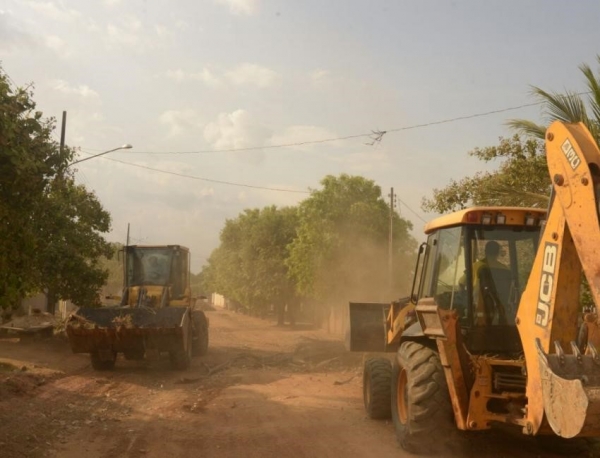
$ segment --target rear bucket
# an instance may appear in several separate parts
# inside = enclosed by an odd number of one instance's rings
[[[390,307],[390,303],[357,303],[349,302],[349,321],[350,323],[349,334],[346,339],[346,346],[349,351],[358,352],[386,352],[386,320]]]
[[[572,354],[566,354],[558,342],[555,343],[556,353],[547,354],[543,351],[539,338],[536,342],[541,372],[542,390],[545,412],[548,422],[556,434],[564,438],[572,438],[576,436],[597,436],[600,432],[600,358],[593,346],[589,347],[590,355],[581,354],[575,342],[571,342]]]
[[[80,308],[71,317],[67,325],[67,332],[73,353],[88,353],[106,349],[111,349],[116,352],[125,352],[135,348],[142,349],[146,347],[151,347],[161,351],[168,351],[176,349],[182,345],[188,332],[189,315],[185,307],[169,307],[158,309],[122,307],[109,308]]]

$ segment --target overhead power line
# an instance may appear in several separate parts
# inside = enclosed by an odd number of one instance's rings
[[[395,197],[401,204],[420,220],[424,223],[427,223],[427,221],[422,217],[414,210],[401,199],[399,198],[398,197],[396,193]]]
[[[310,194],[310,191],[294,190],[279,188],[266,187],[254,185],[210,179],[208,178],[194,176],[150,167],[116,159],[107,157],[101,157],[101,159],[109,160],[115,162],[156,172],[202,181],[219,184],[256,189],[272,191],[305,194]],[[420,220],[425,223],[428,222],[423,218],[407,204],[402,199],[398,198],[400,203]],[[89,156],[91,154],[83,152]]]
[[[227,153],[234,152],[244,152],[301,146],[339,141],[360,138],[367,138],[371,140],[367,145],[372,145],[380,142],[385,134],[417,129],[487,116],[542,105],[545,101],[536,102],[530,103],[462,116],[406,126],[351,135],[296,142],[259,146],[253,146],[242,148],[238,148],[186,151],[130,151],[125,154],[179,154],[183,155]],[[583,95],[590,94],[590,91],[576,93],[573,95]]]
[[[372,131],[367,133],[299,142],[260,146],[214,150],[182,151],[162,152],[152,151],[140,152],[136,150],[127,154],[208,154],[234,152],[242,152],[289,147],[300,146],[346,140],[358,138],[367,138],[371,140],[367,145],[379,144],[387,133],[399,132],[449,123],[517,110],[544,104],[544,101],[530,103],[457,117],[424,123],[383,130]],[[102,156],[103,159],[156,172],[212,183],[248,188],[282,192],[308,194],[309,191],[267,187],[219,180],[178,173]],[[398,199],[409,211],[422,221],[426,222],[422,217],[402,200]],[[573,94],[582,95],[590,94],[590,90]],[[92,155],[84,152],[83,154]]]
[[[244,147],[246,148],[236,148],[213,150],[183,151],[167,151],[163,152],[157,151],[133,151],[127,153],[129,154],[180,154],[184,155],[201,154],[208,154],[234,152],[244,152],[262,150],[274,149],[307,145],[332,142],[372,136],[373,132],[368,134],[359,134],[340,137],[327,138],[316,140],[271,145]]]
[[[120,163],[126,165],[135,167],[147,170],[186,178],[213,183],[241,187],[273,191],[293,193],[310,194],[309,191],[290,189],[267,187],[255,185],[218,180],[190,175],[151,167],[139,164],[129,162],[107,157],[99,157],[102,159]],[[83,152],[89,156],[91,154]]]

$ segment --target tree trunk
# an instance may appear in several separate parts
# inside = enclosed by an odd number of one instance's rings
[[[288,316],[288,320],[289,320],[291,326],[295,326],[296,322],[297,300],[291,300],[287,305]]]
[[[277,320],[277,325],[280,326],[284,326],[285,320],[285,304],[280,302],[278,302],[276,306]]]
[[[58,300],[58,298],[56,294],[53,290],[49,288],[46,293],[47,301],[47,312],[53,315],[55,314],[56,304]]]

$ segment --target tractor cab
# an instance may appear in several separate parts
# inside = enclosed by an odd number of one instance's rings
[[[395,352],[402,338],[418,338],[424,334],[434,336],[436,331],[427,330],[437,319],[437,309],[456,311],[464,344],[472,354],[496,353],[512,355],[522,351],[515,320],[518,306],[533,265],[546,212],[542,209],[506,207],[473,207],[437,218],[426,225],[427,241],[421,245],[414,273],[412,290],[409,296],[388,304],[351,302],[349,306],[350,327],[345,341],[350,351]],[[430,310],[431,314],[421,313],[420,310]]]
[[[187,286],[189,267],[189,249],[178,245],[158,246],[148,246],[130,245],[125,248],[126,252],[125,272],[126,286],[130,287],[151,285],[158,286],[171,286],[174,295],[181,295]]]
[[[417,267],[417,275],[412,297],[416,305],[433,301],[441,309],[456,310],[466,346],[471,353],[492,353],[507,354],[521,352],[521,347],[515,321],[518,306],[533,264],[539,242],[541,223],[546,213],[539,209],[476,207],[438,218],[429,223],[425,229],[428,239],[422,246]]]
[[[189,306],[190,298],[189,281],[190,257],[188,248],[178,245],[148,246],[130,245],[125,247],[125,261],[124,266],[125,288],[120,305],[144,305],[154,307],[163,307],[167,304]],[[180,303],[176,301],[184,301]]]

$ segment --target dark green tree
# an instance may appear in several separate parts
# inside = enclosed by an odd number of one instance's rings
[[[98,264],[98,257],[102,255],[111,256],[110,247],[101,235],[110,229],[110,216],[102,207],[96,197],[82,186],[75,184],[69,166],[75,151],[67,147],[61,149],[52,136],[55,126],[54,118],[46,119],[36,110],[31,87],[13,89],[6,74],[0,69],[0,306],[4,308],[15,307],[26,294],[43,290],[48,294],[49,311],[52,311],[57,298],[69,299],[78,304],[98,302],[97,291],[108,275]]]
[[[550,188],[550,180],[547,169],[544,147],[541,141],[534,139],[524,139],[516,135],[508,139],[500,139],[500,145],[475,149],[467,154],[487,163],[494,162],[499,164],[497,169],[491,172],[480,172],[471,177],[467,177],[457,180],[452,179],[446,187],[439,189],[433,189],[433,198],[424,198],[422,204],[423,210],[444,213],[461,209],[473,205],[504,205],[545,207],[548,203]]]
[[[543,141],[547,125],[557,120],[569,123],[583,122],[598,142],[600,138],[600,78],[589,65],[583,63],[580,67],[588,92],[587,96],[570,90],[563,93],[548,91],[534,86],[532,90],[534,95],[542,104],[542,124],[530,120],[516,119],[509,121],[508,125],[523,135],[501,140],[499,145],[486,148],[478,148],[469,153],[485,162],[498,161],[500,165],[496,171],[487,173],[479,173],[474,176],[452,181],[443,189],[434,189],[432,198],[424,198],[422,206],[424,210],[443,213],[474,204],[537,206],[543,206],[547,204],[551,184],[546,165]]]
[[[457,181],[453,180],[443,189],[434,189],[432,198],[423,200],[423,209],[442,213],[462,208],[472,204],[511,205],[524,206],[528,205],[547,206],[551,183],[546,166],[545,153],[541,142],[545,136],[547,126],[554,121],[585,124],[598,144],[600,141],[600,77],[588,64],[582,64],[580,68],[587,87],[587,95],[568,90],[562,93],[547,91],[538,87],[533,87],[533,94],[542,103],[543,124],[529,120],[515,119],[508,122],[509,126],[525,136],[525,141],[517,136],[509,140],[501,140],[500,146],[474,150],[471,154],[486,162],[499,159],[501,164],[495,172],[481,173]],[[581,304],[588,305],[592,302],[586,280],[583,277]],[[600,55],[596,58],[600,64]]]
[[[390,210],[382,195],[380,187],[372,181],[362,177],[343,174],[337,177],[329,175],[321,181],[322,189],[312,191],[311,196],[299,205],[300,220],[296,237],[289,248],[289,257],[286,262],[300,295],[322,302],[330,301],[340,303],[349,299],[374,300],[386,300],[407,292],[411,276],[416,242],[409,233],[412,224],[393,212],[394,227],[393,256],[395,268],[392,292],[388,286],[388,243]]]
[[[103,270],[107,271],[108,275],[104,285],[106,292],[111,295],[115,295],[119,296],[122,292],[124,284],[123,257],[124,244],[116,242],[118,243],[110,243],[111,256],[101,256],[99,259],[99,264]]]
[[[295,288],[288,275],[288,269],[284,262],[287,256],[287,247],[294,238],[297,224],[297,212],[295,208],[279,208],[272,206],[261,209],[247,209],[236,218],[227,221],[220,235],[221,244],[211,255],[202,273],[203,279],[202,289],[206,292],[216,291],[242,304],[258,314],[265,313],[271,305],[277,306],[279,322],[283,319],[282,311],[286,304],[291,308],[295,300]]]

